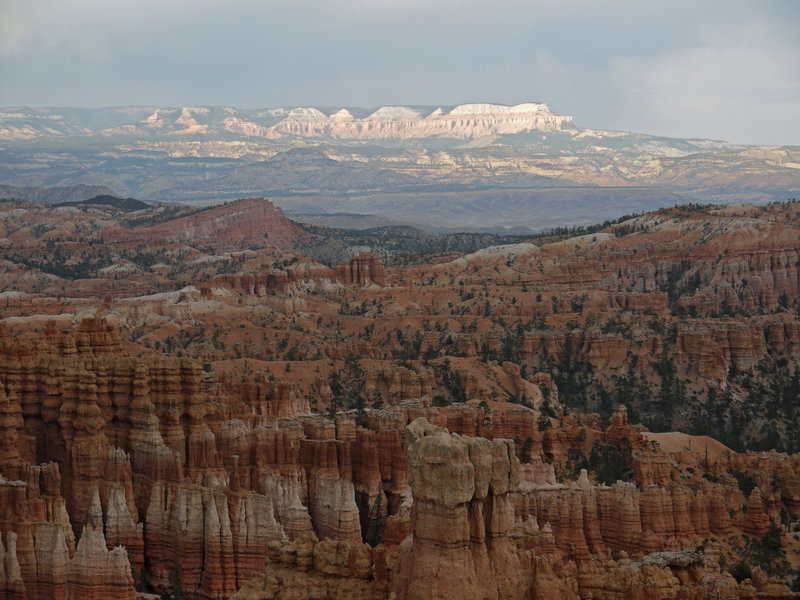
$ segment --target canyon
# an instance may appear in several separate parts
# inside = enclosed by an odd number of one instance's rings
[[[615,598],[645,587],[649,598],[696,597],[725,590],[725,597],[794,597],[785,585],[762,574],[739,583],[719,568],[720,553],[740,535],[764,537],[782,510],[800,517],[797,457],[721,452],[711,464],[701,451],[668,453],[646,443],[642,431],[630,425],[622,408],[602,430],[580,416],[562,416],[540,429],[537,410],[495,402],[434,407],[423,397],[368,411],[363,425],[350,410],[327,420],[278,387],[272,395],[233,393],[221,404],[200,364],[187,359],[134,359],[125,355],[117,331],[102,318],[84,319],[75,330],[48,331],[24,340],[1,336],[2,427],[3,587],[14,598],[135,597],[134,584],[162,593],[178,588],[189,598],[289,598],[308,588],[332,597],[436,598],[462,594],[468,598],[584,597]],[[633,482],[592,483],[584,469],[574,481],[555,475],[563,456],[597,442],[632,449]],[[746,498],[730,471],[750,474],[758,484]],[[778,539],[793,551],[800,546],[787,532]],[[518,458],[520,437],[529,440],[525,456]]]
[[[298,250],[331,242],[289,220],[268,200],[252,198],[208,210],[95,203],[55,206],[19,201],[0,203],[0,588],[8,598],[285,598],[791,598],[800,572],[800,462],[797,445],[800,344],[800,204],[681,205],[584,229],[567,229],[470,252],[386,254],[382,261],[362,247],[347,260],[325,265]]]

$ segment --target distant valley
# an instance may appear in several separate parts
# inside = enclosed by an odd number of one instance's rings
[[[208,205],[249,196],[267,196],[284,209],[318,221],[338,212],[375,216],[379,224],[410,223],[436,232],[461,230],[528,233],[556,226],[584,225],[623,215],[688,202],[768,202],[796,197],[800,191],[800,147],[772,147],[737,145],[711,140],[671,138],[577,127],[572,117],[555,114],[543,103],[512,106],[469,104],[455,107],[297,108],[246,110],[227,107],[131,107],[100,109],[45,108],[0,108],[0,196],[45,201],[51,188],[68,190],[54,201],[83,200],[99,194],[110,193],[151,202],[181,202]],[[88,186],[81,195],[74,185]]]

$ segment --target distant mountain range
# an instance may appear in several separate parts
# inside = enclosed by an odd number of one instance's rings
[[[800,147],[740,146],[712,140],[667,138],[640,134],[579,128],[571,117],[558,115],[539,102],[516,105],[469,104],[452,107],[311,108],[307,107],[248,110],[227,107],[15,108],[0,109],[0,184],[28,189],[24,194],[52,194],[40,188],[71,188],[77,184],[89,186],[84,198],[110,193],[149,201],[209,204],[250,196],[267,196],[289,211],[315,215],[315,223],[327,213],[371,214],[381,219],[419,224],[427,228],[530,231],[558,225],[578,225],[682,202],[765,202],[795,197],[800,193]],[[0,188],[0,196],[31,199]],[[74,196],[56,201],[81,200]]]
[[[74,109],[66,108],[41,109],[15,108],[3,109],[0,113],[0,140],[29,140],[55,136],[157,137],[218,136],[229,134],[239,137],[278,140],[289,138],[308,138],[346,140],[407,140],[440,137],[464,140],[490,136],[516,134],[531,131],[580,131],[573,126],[571,117],[555,115],[545,104],[527,103],[514,106],[483,104],[467,104],[445,109],[438,107],[382,107],[374,110],[353,108],[325,109],[307,107],[248,110],[220,107]]]

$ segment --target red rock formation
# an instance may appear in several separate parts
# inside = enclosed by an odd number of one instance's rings
[[[67,580],[70,597],[96,599],[112,597],[124,600],[135,600],[136,596],[128,555],[124,548],[118,547],[108,550],[103,533],[103,519],[99,495],[95,487],[88,510],[82,533],[74,554],[67,567]]]
[[[747,502],[747,513],[744,528],[746,532],[757,537],[761,537],[768,531],[770,524],[769,516],[764,511],[762,500],[762,494],[760,489],[757,487],[752,490]]]
[[[249,198],[199,212],[195,214],[150,227],[140,227],[132,229],[114,228],[100,232],[99,238],[105,241],[145,240],[158,241],[184,241],[189,240],[217,246],[243,248],[254,242],[273,248],[285,248],[294,247],[301,241],[309,240],[311,236],[287,220],[280,209],[264,198]]]
[[[618,334],[612,334],[602,335],[598,332],[588,332],[584,342],[584,347],[582,351],[586,356],[589,363],[595,371],[605,371],[609,369],[617,369],[623,365],[626,360],[629,346],[629,342]]]
[[[0,570],[0,589],[6,598],[16,600],[24,600],[27,596],[21,569],[17,556],[17,534],[10,531],[7,535],[7,548],[3,544],[2,539],[0,539],[0,561],[3,566]]]
[[[641,431],[630,426],[628,422],[627,410],[621,406],[617,412],[611,418],[611,422],[605,433],[605,438],[608,442],[619,444],[623,438],[627,439],[633,449],[638,449],[643,445],[644,441]]]
[[[354,590],[384,597],[392,590],[400,597],[423,597],[425,585],[447,586],[473,596],[519,597],[552,579],[567,596],[582,586],[599,596],[645,583],[659,587],[668,566],[648,575],[650,566],[618,581],[613,564],[601,568],[609,577],[584,568],[614,556],[693,547],[711,535],[723,538],[744,529],[760,536],[779,508],[800,506],[800,462],[778,454],[718,456],[718,483],[684,476],[688,467],[701,471],[704,463],[695,457],[644,450],[640,431],[619,411],[604,432],[598,417],[572,416],[554,419],[540,432],[537,411],[492,400],[438,407],[408,397],[437,390],[435,369],[370,364],[365,370],[370,388],[396,402],[379,411],[368,411],[360,428],[351,414],[340,413],[335,421],[307,415],[297,383],[219,383],[215,397],[206,395],[200,365],[189,360],[124,358],[106,335],[87,335],[80,351],[75,335],[50,332],[43,338],[4,346],[0,369],[0,423],[0,530],[8,573],[0,588],[11,594],[24,587],[29,600],[68,594],[72,586],[93,595],[84,566],[69,566],[76,547],[71,527],[83,525],[87,532],[80,556],[96,560],[102,573],[122,568],[114,547],[124,546],[132,573],[149,572],[149,582],[159,593],[169,591],[180,575],[182,588],[195,599],[230,596],[256,573],[265,572],[281,585],[299,585],[298,572],[307,574],[321,589]],[[620,444],[623,437],[632,442],[636,485],[595,486],[584,473],[575,483],[561,484],[556,476],[576,449],[587,454],[595,440]],[[741,517],[745,501],[726,469],[752,473],[764,492]],[[520,368],[509,364],[494,368],[504,385],[521,386]],[[419,424],[410,426],[408,457],[402,452],[405,425],[422,416],[455,434]],[[464,385],[475,394],[487,394],[486,383],[463,368]],[[512,438],[523,443],[529,463],[518,467]],[[686,594],[701,584],[673,569]],[[538,388],[553,381],[539,373],[527,383]],[[381,528],[386,545],[368,550],[362,540],[379,541]],[[316,386],[325,381],[325,371],[305,377]],[[709,589],[725,588],[727,580],[708,579]],[[129,579],[120,577],[119,595],[127,593]],[[36,577],[43,564],[50,565],[48,577]],[[52,465],[30,466],[36,459],[56,461]],[[96,322],[86,330],[103,330]]]
[[[120,354],[120,339],[117,329],[103,318],[97,317],[89,317],[81,320],[77,328],[75,336],[75,343],[79,354]]]
[[[260,297],[276,293],[288,293],[294,289],[300,280],[300,274],[293,271],[284,271],[274,270],[266,273],[248,274],[226,274],[220,275],[200,285],[209,290],[217,288],[226,288],[237,291],[243,294]]]
[[[392,405],[402,401],[420,398],[426,395],[430,395],[436,390],[436,383],[432,369],[419,366],[413,369],[392,365],[377,367],[369,367],[365,373],[364,393],[368,397],[382,398],[383,402]]]
[[[120,486],[113,486],[106,503],[105,534],[106,542],[110,550],[120,545],[125,547],[132,568],[137,575],[141,573],[144,562],[144,547],[143,524],[138,522],[138,515],[131,514],[124,492]]]
[[[0,382],[0,465],[17,464],[22,461],[20,448],[28,445],[26,440],[21,440],[20,436],[23,432],[24,423],[16,392],[13,388],[7,393]]]
[[[338,472],[333,472],[327,469],[321,469],[316,472],[316,477],[311,508],[312,521],[315,529],[322,538],[357,541],[361,541],[361,527],[358,507],[355,502],[355,490],[351,480],[340,477]]]
[[[312,533],[294,541],[282,544],[273,541],[268,550],[269,560],[265,571],[257,575],[236,593],[230,600],[249,600],[266,597],[280,598],[301,597],[359,598],[385,597],[387,593],[378,594],[385,586],[385,561],[373,561],[373,551],[369,546],[355,542],[324,540],[319,542]],[[383,569],[378,568],[373,580],[373,565],[383,565]]]
[[[5,588],[9,598],[48,599],[65,599],[70,597],[91,598],[105,598],[109,596],[133,600],[135,596],[130,565],[126,551],[120,547],[109,550],[104,539],[102,513],[96,487],[89,507],[82,534],[76,549],[62,497],[54,496],[49,486],[54,481],[47,481],[46,495],[33,495],[25,502],[17,503],[13,522],[3,524],[6,540],[0,586]],[[30,485],[21,481],[15,487],[24,492]],[[31,509],[41,510],[38,514],[29,512]]]
[[[766,353],[765,329],[762,324],[736,321],[731,319],[715,323],[712,327],[695,323],[685,326],[680,330],[675,352],[676,361],[686,366],[687,372],[692,373],[704,378],[725,382],[730,365],[741,370],[751,370]]]
[[[336,276],[338,281],[346,285],[357,285],[362,287],[372,285],[385,286],[386,282],[383,267],[375,257],[367,253],[364,253],[352,258],[348,262],[337,265],[336,270]]]
[[[311,412],[308,401],[293,384],[283,381],[263,383],[244,382],[231,385],[231,397],[229,402],[232,406],[238,397],[245,406],[249,413],[285,419],[306,416],[310,416]]]
[[[519,483],[517,460],[511,446],[507,441],[452,436],[420,419],[407,427],[406,452],[414,501],[411,514],[413,541],[406,547],[401,546],[400,571],[393,585],[399,598],[428,598],[433,593],[445,593],[465,598],[483,598],[497,594],[503,597],[522,597],[533,583],[522,572],[524,560],[510,543],[508,536],[514,529],[514,519],[509,496]]]

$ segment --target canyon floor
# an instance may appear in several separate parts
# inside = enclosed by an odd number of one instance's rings
[[[52,205],[18,200],[0,204],[0,590],[7,598],[237,598],[790,598],[800,584],[800,203],[681,205],[587,227],[563,228],[528,237],[429,236],[402,226],[348,232],[291,222],[269,201],[255,197],[207,209],[137,203],[103,195],[93,200]]]

